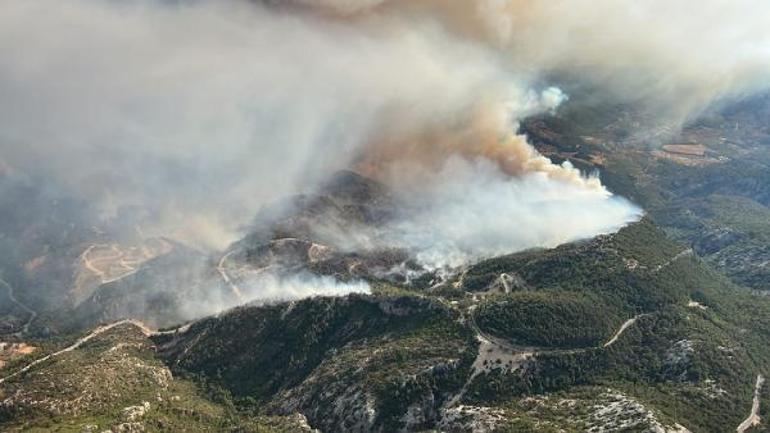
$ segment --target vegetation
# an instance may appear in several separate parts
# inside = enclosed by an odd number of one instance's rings
[[[228,430],[259,433],[271,433],[296,432],[296,422],[291,419],[263,417],[245,417],[223,398],[213,398],[210,390],[189,380],[173,378],[164,365],[155,358],[150,341],[134,325],[123,325],[99,336],[73,351],[52,359],[30,371],[7,382],[0,391],[4,403],[0,408],[0,430],[10,432],[64,432],[101,431],[129,423],[139,423],[147,432],[219,432]],[[144,406],[146,401],[146,411],[132,419],[126,415],[126,408]]]
[[[678,277],[672,278],[671,266],[690,258],[685,255],[677,256],[686,249],[667,239],[664,233],[657,229],[648,218],[620,230],[617,234],[598,238],[592,241],[565,245],[546,251],[532,251],[491,259],[480,263],[469,270],[463,280],[463,286],[469,290],[481,290],[487,287],[502,273],[516,274],[533,289],[552,291],[589,292],[598,297],[610,308],[610,313],[627,311],[626,316],[642,311],[653,311],[666,304],[683,302],[692,288]]]
[[[195,324],[184,338],[164,350],[163,354],[171,363],[197,375],[209,378],[232,393],[239,403],[254,407],[265,404],[280,413],[300,410],[322,428],[332,430],[346,424],[386,426],[389,432],[401,425],[401,417],[408,407],[425,399],[456,392],[462,385],[474,356],[472,332],[457,322],[455,314],[435,301],[413,296],[390,297],[353,295],[346,298],[316,298],[275,306],[239,308],[220,318],[211,318]],[[354,407],[343,410],[335,409],[339,400],[355,398],[376,401],[377,416],[369,420]]]
[[[505,338],[516,344],[569,348],[596,346],[608,339],[612,333],[622,322],[614,311],[595,296],[591,296],[577,292],[518,292],[488,300],[481,305],[475,316],[479,328],[485,332],[495,336]]]

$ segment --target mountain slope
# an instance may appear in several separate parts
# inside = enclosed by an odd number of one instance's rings
[[[476,431],[473,426],[491,423],[502,431],[563,429],[576,432],[589,425],[609,425],[636,412],[641,426],[683,426],[694,432],[721,432],[736,428],[750,407],[756,375],[768,371],[765,327],[747,332],[746,302],[751,303],[757,314],[768,315],[770,305],[763,300],[758,302],[708,269],[686,248],[671,242],[647,219],[612,235],[548,250],[524,252],[479,263],[441,287],[412,288],[411,296],[392,298],[388,289],[373,297],[318,298],[274,306],[240,308],[222,316],[198,322],[181,334],[155,337],[161,353],[174,368],[206,377],[234,393],[244,407],[257,407],[275,415],[299,410],[321,431],[414,431],[440,427],[449,431]],[[506,293],[500,292],[500,275],[509,275],[517,284]],[[572,409],[548,401],[581,401]],[[572,419],[568,414],[582,406],[585,416]],[[552,413],[538,422],[538,413]],[[592,305],[598,315],[590,317]]]

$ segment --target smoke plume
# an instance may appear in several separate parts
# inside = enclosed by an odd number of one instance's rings
[[[546,246],[614,230],[639,216],[640,210],[608,192],[596,177],[586,176],[570,166],[552,164],[516,133],[518,121],[529,115],[556,109],[569,96],[549,83],[549,77],[602,84],[614,93],[680,123],[719,99],[757,90],[767,79],[770,35],[762,18],[770,8],[759,1],[701,2],[695,15],[690,4],[650,0],[630,5],[610,0],[533,2],[514,0],[348,0],[197,1],[11,0],[0,3],[0,161],[3,171],[48,180],[99,206],[105,222],[130,209],[142,209],[139,224],[145,233],[157,232],[210,248],[222,248],[235,239],[238,231],[264,203],[313,186],[337,169],[350,168],[388,182],[409,209],[408,218],[394,225],[399,235],[390,241],[417,249],[425,262],[437,266],[529,247]]]
[[[132,312],[127,316],[142,317],[153,325],[168,326],[176,322],[186,321],[218,313],[237,306],[244,302],[252,305],[283,302],[317,296],[343,296],[355,293],[370,293],[370,287],[366,282],[357,280],[345,282],[339,281],[332,277],[315,275],[308,272],[299,272],[289,275],[281,275],[270,273],[264,273],[250,278],[241,285],[243,299],[238,299],[231,296],[226,292],[217,291],[211,287],[206,292],[201,292],[196,296],[184,297],[178,306],[177,317],[175,321],[168,321],[167,314],[160,314],[144,311]],[[148,305],[153,301],[149,298]]]
[[[513,177],[486,159],[471,161],[455,157],[448,161],[444,168],[416,191],[405,185],[401,196],[402,206],[409,213],[391,226],[389,236],[402,247],[415,251],[417,260],[429,269],[452,269],[480,259],[536,247],[554,247],[563,243],[616,231],[626,224],[638,220],[642,211],[622,198],[614,197],[601,186],[597,178],[584,178],[568,162],[549,171],[532,171]],[[562,174],[568,181],[548,177],[555,172]]]

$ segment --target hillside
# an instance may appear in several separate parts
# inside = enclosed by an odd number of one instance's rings
[[[198,322],[181,334],[155,337],[163,357],[178,370],[208,378],[232,392],[243,409],[282,415],[298,409],[321,431],[412,431],[439,427],[473,432],[473,425],[493,424],[498,431],[548,431],[554,427],[577,432],[590,425],[608,425],[640,412],[639,425],[684,425],[691,431],[727,431],[738,425],[751,405],[755,377],[768,369],[766,346],[758,343],[770,337],[760,326],[747,334],[750,314],[738,313],[749,304],[756,315],[766,315],[770,304],[753,300],[707,268],[688,250],[667,240],[647,219],[611,236],[550,250],[526,252],[477,264],[453,282],[452,298],[446,298],[449,289],[413,288],[411,294],[395,298],[385,294],[341,299],[318,298],[268,307],[243,307],[219,317]],[[504,294],[494,289],[494,277],[516,274],[520,286]],[[480,282],[486,280],[493,289],[487,294]]]
[[[751,408],[755,379],[769,370],[770,302],[753,297],[709,269],[690,249],[671,241],[647,218],[614,234],[545,250],[533,250],[482,261],[438,285],[416,280],[400,287],[387,280],[372,280],[373,294],[313,298],[277,304],[246,306],[169,331],[153,333],[130,322],[93,330],[97,335],[70,350],[76,335],[33,344],[42,348],[12,360],[0,371],[12,377],[3,382],[3,428],[13,431],[80,431],[88,425],[111,426],[118,432],[125,423],[140,423],[146,431],[280,431],[301,413],[310,425],[323,431],[537,431],[635,428],[639,430],[665,428],[669,431],[722,432],[736,428]],[[56,355],[14,376],[21,368],[48,354]],[[127,413],[142,412],[140,422]]]
[[[575,89],[578,96],[570,101],[554,116],[536,116],[523,123],[522,128],[541,152],[557,161],[568,160],[585,171],[599,171],[604,183],[614,192],[630,198],[642,206],[673,239],[690,246],[714,268],[730,277],[737,284],[761,291],[767,289],[769,278],[767,239],[770,233],[769,219],[770,177],[770,131],[767,126],[770,98],[763,94],[715,108],[688,123],[680,130],[668,125],[649,124],[644,115],[630,106],[614,106],[606,103],[596,104],[582,94],[587,89]],[[705,156],[675,155],[668,151],[670,143],[683,143],[687,146],[702,146],[705,150]]]
[[[135,272],[96,287],[92,294],[77,305],[69,316],[60,321],[69,325],[70,329],[82,329],[92,327],[100,323],[110,322],[125,318],[135,318],[155,328],[173,325],[206,315],[211,310],[202,306],[215,302],[226,306],[236,304],[237,299],[233,299],[228,287],[224,285],[206,255],[177,243],[170,252],[140,264]]]
[[[225,394],[183,378],[175,377],[165,365],[156,359],[152,341],[148,339],[145,329],[129,322],[121,322],[116,326],[96,329],[61,351],[50,350],[49,359],[26,372],[15,376],[4,376],[33,358],[21,359],[1,370],[3,375],[0,393],[0,424],[5,432],[116,432],[189,431],[212,432],[230,431],[272,433],[310,431],[301,416],[246,418],[236,412]],[[90,335],[94,336],[78,345]]]

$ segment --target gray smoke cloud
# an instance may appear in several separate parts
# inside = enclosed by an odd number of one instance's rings
[[[559,76],[576,79],[598,86],[621,100],[643,105],[662,120],[678,125],[697,115],[713,103],[767,89],[770,81],[770,31],[767,26],[770,4],[761,0],[705,0],[695,3],[688,1],[647,0],[630,3],[609,0],[556,0],[545,2],[522,0],[365,0],[278,0],[285,4],[300,4],[327,12],[332,11],[347,20],[381,20],[383,16],[431,16],[453,32],[497,50],[502,58],[517,71],[535,76]]]
[[[0,161],[3,170],[44,177],[99,205],[106,219],[131,206],[145,209],[144,232],[157,232],[210,248],[222,248],[237,237],[236,228],[248,221],[262,204],[316,184],[334,170],[359,164],[390,183],[405,202],[428,203],[395,229],[404,236],[392,240],[419,250],[424,261],[436,266],[536,246],[547,246],[614,230],[641,214],[634,206],[606,191],[597,178],[587,177],[570,167],[551,164],[515,133],[517,121],[529,114],[555,109],[566,96],[558,89],[537,84],[553,74],[602,83],[627,100],[638,101],[679,123],[719,99],[761,89],[768,70],[768,31],[762,25],[770,7],[756,1],[702,2],[693,14],[691,4],[650,0],[629,5],[609,0],[534,2],[495,0],[355,1],[351,0],[128,2],[89,0],[10,0],[0,3]],[[415,183],[400,169],[414,164],[424,173]]]
[[[477,93],[495,83],[495,90],[523,92],[483,49],[454,40],[438,28],[400,29],[398,35],[373,33],[344,23],[330,23],[317,18],[293,16],[239,1],[175,3],[134,2],[30,0],[2,2],[0,12],[0,159],[17,171],[46,176],[100,205],[108,217],[127,205],[150,209],[150,220],[165,233],[211,247],[222,247],[235,238],[231,230],[251,217],[260,204],[309,186],[333,170],[347,167],[372,130],[387,118],[393,130],[415,128],[427,119],[446,118],[471,103]]]

